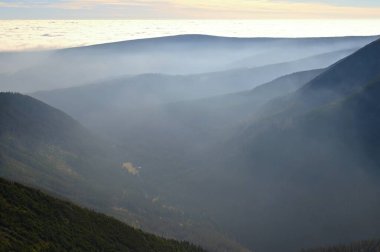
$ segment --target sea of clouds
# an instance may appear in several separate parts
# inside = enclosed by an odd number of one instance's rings
[[[380,20],[0,20],[0,51],[13,51],[28,50],[51,49],[73,47],[119,41],[182,34],[203,34],[236,37],[315,37],[361,35],[380,35]]]

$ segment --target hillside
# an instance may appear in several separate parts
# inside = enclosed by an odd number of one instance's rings
[[[252,141],[247,139],[247,135],[254,137],[265,132],[282,130],[300,126],[301,121],[306,128],[307,120],[316,120],[310,124],[315,130],[308,129],[315,134],[324,129],[345,131],[353,125],[357,127],[365,125],[376,125],[377,122],[373,120],[378,111],[376,110],[379,106],[376,101],[378,97],[377,88],[378,79],[380,78],[380,62],[379,58],[380,50],[380,40],[377,40],[341,61],[333,65],[324,71],[318,76],[307,83],[303,87],[291,94],[271,101],[264,106],[260,112],[262,117],[248,123],[247,127],[243,134],[246,142]],[[376,136],[376,132],[367,128],[356,128],[356,132],[349,132],[356,138],[362,134],[366,134]],[[324,122],[325,126],[315,127],[317,122]],[[296,133],[307,132],[304,130],[293,130]],[[353,105],[355,100],[357,105],[349,109],[348,107]],[[330,111],[327,113],[322,115],[321,111]],[[345,120],[351,120],[344,125]],[[373,141],[377,138],[373,136]],[[326,118],[327,114],[331,117]],[[367,119],[371,121],[366,123]]]
[[[10,93],[0,93],[0,173],[1,177],[42,189],[81,205],[115,217],[131,225],[162,236],[191,241],[197,244],[201,244],[212,251],[224,249],[233,250],[241,250],[242,246],[231,239],[219,229],[206,217],[195,217],[190,215],[182,209],[169,203],[148,184],[141,175],[146,167],[138,170],[139,163],[134,162],[128,152],[109,142],[98,138],[66,114],[35,99],[25,95]]]
[[[0,178],[0,251],[102,251],[161,252],[183,252],[188,251],[198,252],[205,251],[200,248],[192,245],[186,242],[179,242],[172,240],[168,240],[142,232],[118,221],[116,219],[79,207],[68,202],[56,199],[45,194],[40,191],[23,186],[19,184],[10,182]]]

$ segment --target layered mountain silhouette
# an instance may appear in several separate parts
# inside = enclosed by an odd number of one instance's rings
[[[0,78],[1,82],[0,91],[7,91],[29,92],[77,86],[102,80],[107,80],[127,75],[133,75],[149,73],[178,74],[184,75],[227,70],[234,68],[256,67],[292,61],[311,56],[335,52],[337,56],[345,51],[361,47],[376,39],[375,37],[306,38],[287,39],[269,38],[229,38],[198,35],[182,35],[174,36],[128,41],[91,46],[32,53],[0,53],[0,59],[2,68]],[[240,60],[247,57],[248,54],[252,56],[248,63],[239,64],[235,67],[231,67],[231,62]],[[328,56],[319,59],[328,60]],[[307,64],[313,64],[309,60]]]
[[[373,42],[358,50],[353,49],[358,43],[341,39],[295,40],[238,40],[246,57],[240,57],[226,59],[219,62],[254,67],[200,74],[181,75],[145,74],[100,81],[90,85],[34,93],[33,96],[65,112],[90,129],[91,133],[67,115],[27,96],[12,94],[2,94],[0,129],[1,135],[1,164],[7,164],[1,171],[2,176],[35,185],[99,210],[152,232],[201,244],[213,251],[241,251],[245,247],[254,251],[273,252],[277,251],[290,252],[308,248],[348,243],[380,236],[379,167],[380,136],[378,132],[380,105],[380,40]],[[216,49],[210,53],[221,53],[220,49],[232,48],[231,40],[195,36],[193,41],[188,37],[173,37],[175,42],[186,40],[177,50],[190,49],[194,41],[199,45],[215,45]],[[138,50],[139,42],[84,48],[90,54],[97,50],[108,53],[112,48]],[[141,40],[144,49],[170,51],[174,45],[160,39],[157,47]],[[256,58],[269,57],[263,66],[253,61],[245,49],[251,49]],[[78,48],[58,53],[70,55],[83,49]],[[260,51],[267,42],[269,51]],[[194,57],[204,49],[194,50]],[[273,59],[268,56],[283,51]],[[298,55],[288,56],[297,51]]]
[[[111,80],[78,87],[33,93],[32,96],[50,104],[64,111],[79,120],[88,127],[96,127],[96,130],[109,128],[115,126],[123,128],[139,127],[146,119],[150,120],[152,115],[160,110],[167,114],[167,104],[186,101],[204,109],[208,109],[204,102],[190,101],[202,99],[208,100],[212,97],[238,92],[242,90],[248,90],[263,83],[268,82],[287,74],[292,74],[299,71],[313,69],[317,67],[326,67],[341,59],[348,51],[340,52],[318,55],[305,59],[249,69],[237,69],[226,71],[193,75],[176,75],[148,74]],[[280,79],[277,84],[269,85],[262,85],[268,87],[256,92],[256,98],[251,98],[247,95],[231,96],[231,101],[227,98],[212,98],[210,104],[219,99],[221,103],[230,104],[235,97],[240,103],[240,109],[246,110],[262,97],[261,104],[276,96],[280,96],[300,86],[299,82],[305,79],[304,84],[309,76],[305,71],[299,78],[291,75],[286,80]],[[229,104],[219,108],[220,113],[227,113]],[[210,116],[214,115],[216,111],[210,111]],[[171,121],[170,115],[163,115]],[[294,79],[294,88],[291,87]],[[178,121],[173,117],[173,122]],[[191,114],[185,114],[185,118]],[[234,110],[239,109],[230,107]],[[111,132],[116,131],[112,128]]]
[[[198,99],[244,91],[288,74],[320,68],[328,67],[356,50],[346,50],[320,55],[316,55],[302,59],[274,64],[253,68],[244,68],[215,72],[190,75],[179,75],[147,74],[135,76],[128,76],[99,82],[78,87],[38,92],[31,94],[35,97],[45,101],[74,115],[76,109],[84,107],[83,113],[92,113],[91,109],[97,109],[101,106],[108,106],[114,110],[120,107],[127,109],[137,107],[143,107],[150,103],[155,106],[166,103],[181,101]],[[64,103],[68,99],[73,103]],[[78,117],[84,117],[81,113]]]

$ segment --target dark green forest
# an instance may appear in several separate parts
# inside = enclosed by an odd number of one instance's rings
[[[20,184],[9,182],[0,178],[0,251],[132,251],[142,251],[140,252],[159,251],[168,252],[172,251],[181,252],[189,251],[200,252],[205,250],[185,242],[178,242],[173,240],[169,240],[145,233],[120,222],[115,219],[55,198],[49,196],[40,191],[26,187]]]
[[[330,247],[314,249],[303,250],[302,252],[379,252],[380,250],[380,240],[367,240],[369,241],[365,241],[355,242],[351,244],[347,245],[339,245]]]

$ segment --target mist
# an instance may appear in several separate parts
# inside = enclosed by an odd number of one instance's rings
[[[374,40],[376,37],[360,37],[288,39],[255,38],[251,39],[235,38],[227,38],[196,35],[184,35],[113,43],[91,46],[49,51],[26,53],[19,52],[11,53],[4,53],[0,78],[2,82],[1,87],[2,91],[30,92],[77,86],[102,80],[106,80],[122,76],[149,73],[172,74],[188,74],[203,73],[250,67],[255,67],[292,61],[312,56],[336,51],[356,49]]]
[[[380,43],[377,37],[310,38],[306,39],[244,39],[186,35],[31,53],[12,53],[0,55],[2,91],[18,91],[41,101],[40,107],[47,104],[53,107],[46,117],[56,123],[43,128],[65,133],[39,139],[37,155],[54,167],[61,168],[56,172],[37,173],[48,180],[38,186],[108,214],[137,227],[169,238],[186,239],[211,251],[233,251],[292,252],[307,248],[326,246],[380,237],[379,166],[380,135],[376,132],[380,126],[379,113]],[[36,185],[39,180],[29,178],[28,171],[19,176],[7,170],[3,175]],[[17,144],[27,149],[37,133],[31,134]],[[19,118],[35,118],[37,108],[20,114]],[[8,126],[11,137],[3,137],[11,142],[18,137]],[[11,159],[22,163],[25,157],[14,154]],[[67,182],[52,186],[61,175]],[[58,124],[53,119],[65,117]],[[77,126],[65,130],[71,123]]]

